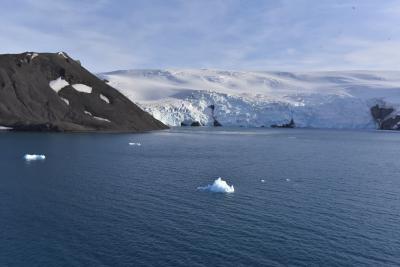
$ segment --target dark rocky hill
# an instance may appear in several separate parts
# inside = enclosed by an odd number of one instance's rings
[[[377,124],[378,129],[385,130],[400,130],[400,116],[392,113],[396,110],[393,108],[384,106],[376,105],[371,108],[371,114]]]
[[[74,60],[65,53],[29,53],[0,55],[0,126],[10,127],[16,130],[53,131],[95,131],[118,132],[140,132],[168,128],[163,124],[142,110],[119,92],[81,66],[79,61]]]

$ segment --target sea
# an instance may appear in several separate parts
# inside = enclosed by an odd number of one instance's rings
[[[400,133],[368,130],[267,129],[188,127],[138,134],[48,133],[0,132],[0,266],[258,266],[400,266]],[[218,178],[233,190],[209,190]],[[46,156],[28,160],[23,157],[27,154]]]

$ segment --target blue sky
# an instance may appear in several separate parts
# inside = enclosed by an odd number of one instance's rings
[[[53,52],[65,51],[75,58],[80,59],[85,67],[96,72],[120,69],[145,68],[203,68],[245,70],[327,70],[364,69],[400,70],[400,0],[349,0],[345,1],[333,0],[270,0],[130,0],[6,0],[1,2],[0,19],[0,53],[17,53],[25,51]]]

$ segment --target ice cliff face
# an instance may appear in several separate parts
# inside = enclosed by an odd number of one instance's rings
[[[213,125],[214,121],[210,106],[214,105],[214,116],[223,126],[268,127],[274,124],[287,123],[292,117],[298,127],[333,128],[374,128],[379,127],[378,122],[372,112],[372,108],[376,105],[393,107],[393,115],[399,110],[400,102],[400,72],[392,71],[381,72],[363,71],[309,72],[252,72],[205,70],[141,70],[119,71],[100,74],[100,78],[107,79],[109,84],[134,101],[156,118],[171,126],[179,126],[183,122],[197,121],[202,125]]]

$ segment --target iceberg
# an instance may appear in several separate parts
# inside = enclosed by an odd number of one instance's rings
[[[225,181],[220,177],[216,179],[212,185],[208,185],[203,187],[199,187],[196,189],[201,190],[203,190],[218,193],[232,193],[235,191],[233,185],[228,185],[226,181]]]
[[[141,146],[141,143],[130,142],[129,145],[132,146]]]
[[[46,158],[46,156],[44,155],[28,154],[27,153],[24,157],[24,158],[26,161],[41,160],[45,160]]]

